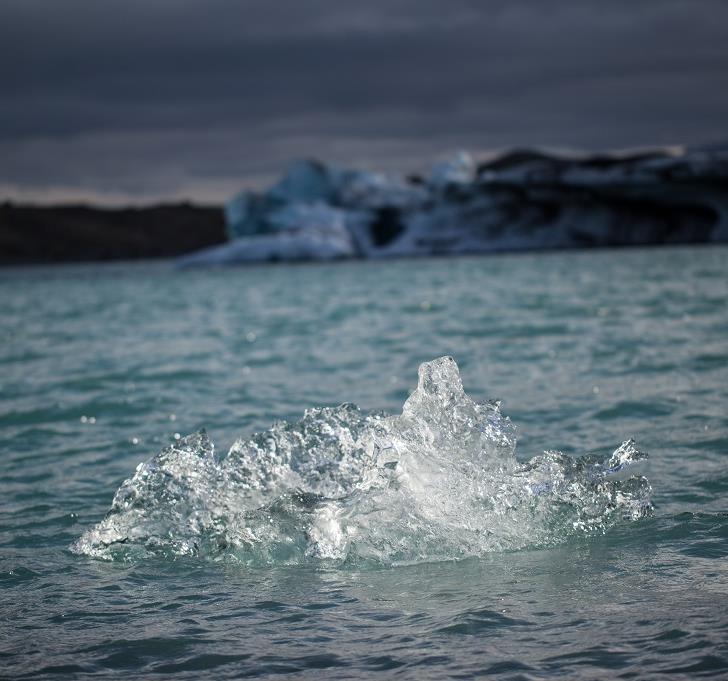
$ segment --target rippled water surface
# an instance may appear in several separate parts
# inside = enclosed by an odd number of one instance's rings
[[[728,248],[682,248],[326,265],[255,267],[217,271],[176,271],[167,263],[1,270],[0,278],[0,676],[235,677],[300,673],[326,678],[355,678],[371,674],[417,678],[496,676],[504,678],[719,677],[728,673]],[[548,449],[603,462],[629,437],[651,455],[638,472],[651,483],[652,513],[528,543],[450,542],[458,531],[510,537],[496,515],[457,522],[463,500],[476,503],[461,475],[440,484],[430,474],[415,500],[421,507],[394,549],[377,534],[391,519],[391,504],[357,500],[354,529],[368,528],[378,560],[352,560],[346,547],[330,561],[304,540],[294,561],[276,553],[256,561],[216,535],[215,551],[120,551],[108,561],[68,550],[104,517],[118,488],[140,464],[203,426],[220,452],[281,420],[296,422],[309,407],[356,403],[364,410],[399,414],[417,383],[418,365],[445,354],[457,359],[466,392],[476,401],[502,398],[502,412],[517,426],[519,466]],[[420,512],[430,496],[447,517],[447,533],[429,532]],[[305,495],[297,506],[308,539],[322,501]],[[501,508],[503,522],[535,535],[544,525]],[[423,442],[438,444],[440,432],[417,410]],[[407,434],[406,460],[422,451]],[[529,480],[528,490],[551,490]]]

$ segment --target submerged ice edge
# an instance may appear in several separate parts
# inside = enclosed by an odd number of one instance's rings
[[[604,532],[614,525],[651,514],[650,483],[634,469],[646,457],[631,440],[622,443],[606,461],[590,456],[575,458],[550,450],[523,463],[517,461],[515,428],[496,403],[477,404],[464,392],[456,361],[446,356],[420,365],[418,387],[407,400],[400,415],[363,414],[355,405],[308,409],[299,421],[278,423],[266,431],[235,442],[225,457],[218,456],[204,430],[182,439],[144,463],[120,487],[105,518],[71,545],[71,551],[102,559],[134,560],[156,555],[170,557],[192,555],[214,560],[227,559],[253,564],[328,564],[332,565],[395,564],[457,559],[498,551],[553,545],[574,536]]]

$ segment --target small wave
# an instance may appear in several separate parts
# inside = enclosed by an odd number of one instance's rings
[[[135,474],[121,485],[105,518],[70,547],[73,552],[98,558],[132,560],[153,556],[199,556],[212,559],[232,559],[251,564],[328,564],[332,565],[401,564],[472,557],[490,552],[553,545],[576,535],[602,533],[615,524],[652,514],[649,481],[635,472],[634,465],[646,457],[629,439],[606,460],[588,456],[573,458],[551,450],[522,463],[516,460],[516,429],[495,402],[476,403],[464,392],[456,361],[446,356],[420,365],[418,387],[406,401],[401,415],[364,414],[354,405],[309,409],[298,422],[281,422],[247,440],[237,440],[225,457],[219,457],[204,430],[183,438],[136,468]]]

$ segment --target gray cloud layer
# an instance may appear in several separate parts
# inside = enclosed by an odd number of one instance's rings
[[[728,4],[722,0],[503,0],[371,0],[365,5],[332,0],[250,2],[227,0],[125,0],[3,0],[0,11],[0,196],[57,199],[81,197],[123,201],[185,196],[218,201],[243,183],[262,182],[294,157],[312,156],[359,165],[412,168],[455,149],[489,150],[518,144],[599,148],[678,143],[698,144],[725,139],[728,116]]]

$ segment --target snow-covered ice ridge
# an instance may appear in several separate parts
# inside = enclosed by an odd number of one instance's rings
[[[459,254],[523,250],[728,241],[728,146],[687,150],[681,148],[594,155],[558,155],[537,151],[512,151],[477,164],[469,154],[460,151],[452,160],[436,165],[427,177],[398,175],[346,169],[311,160],[295,161],[276,185],[261,193],[243,191],[225,206],[230,242],[181,258],[182,265],[201,265],[274,260],[315,260]]]

